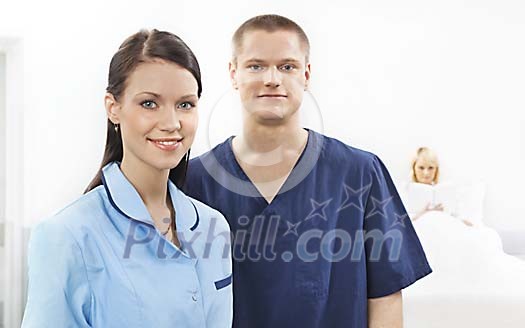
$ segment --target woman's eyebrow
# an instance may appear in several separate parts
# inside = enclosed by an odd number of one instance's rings
[[[143,91],[145,92],[141,92],[137,94],[137,96],[143,94],[148,94],[153,96],[157,98],[158,98],[162,97],[158,94],[153,92],[147,91]]]
[[[192,100],[198,98],[195,94],[190,94],[183,96],[178,99],[185,100],[187,99]]]
[[[154,98],[161,99],[162,97],[161,95],[154,92],[146,91],[136,94],[138,95],[135,96],[139,96],[144,94],[153,96]],[[199,98],[194,94],[189,94],[179,97],[179,100],[194,100]]]

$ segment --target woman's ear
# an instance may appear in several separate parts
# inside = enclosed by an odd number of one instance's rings
[[[107,115],[108,119],[114,124],[119,124],[120,122],[119,113],[120,115],[120,105],[116,100],[112,93],[106,93],[104,98],[104,102]]]

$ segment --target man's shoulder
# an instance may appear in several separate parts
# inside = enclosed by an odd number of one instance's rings
[[[200,199],[202,196],[204,186],[211,188],[214,182],[219,178],[227,179],[229,172],[225,170],[229,150],[231,137],[217,145],[212,149],[198,156],[193,158],[189,161],[186,176],[186,181],[183,190],[188,195]]]
[[[221,143],[220,143],[214,147],[210,150],[200,155],[195,157],[190,160],[188,165],[189,169],[196,167],[201,168],[205,160],[209,162],[212,158],[216,160],[222,160],[226,154],[229,150],[229,144],[232,137],[230,137]]]
[[[323,155],[322,159],[327,162],[335,164],[341,164],[345,165],[352,164],[358,164],[368,166],[378,157],[374,153],[348,144],[338,139],[315,132],[320,140],[322,141]]]

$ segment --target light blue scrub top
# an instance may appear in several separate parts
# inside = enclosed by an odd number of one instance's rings
[[[177,233],[182,246],[178,248],[164,238],[154,226],[152,219],[138,193],[122,173],[117,163],[113,162],[103,168],[103,184],[86,194],[51,218],[43,221],[33,231],[29,247],[29,277],[28,298],[22,328],[35,327],[116,327],[121,328],[140,327],[151,328],[174,327],[232,327],[232,286],[229,224],[219,212],[187,196],[169,181],[169,191],[176,214]]]

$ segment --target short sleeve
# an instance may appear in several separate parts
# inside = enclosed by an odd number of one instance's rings
[[[22,328],[42,327],[91,327],[90,319],[91,307],[91,294],[81,250],[70,231],[63,224],[44,221],[33,230],[30,241],[28,255],[29,278],[28,297],[23,320]]]
[[[416,281],[432,272],[410,219],[386,167],[378,157],[374,156],[370,169],[370,191],[368,195],[364,217],[364,235],[367,270],[367,280],[368,298],[374,298],[386,296],[396,292],[410,285]]]

